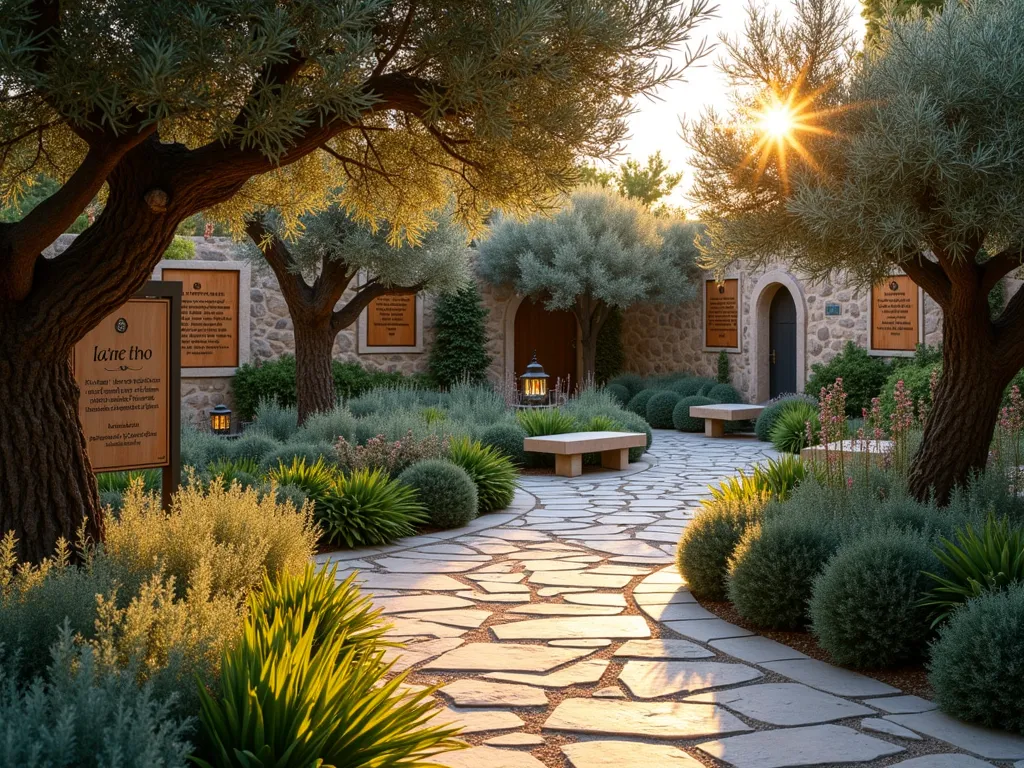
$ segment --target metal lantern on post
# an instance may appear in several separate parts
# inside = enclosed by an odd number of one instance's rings
[[[537,360],[535,351],[521,378],[523,400],[528,405],[537,406],[546,404],[548,396],[548,383],[549,375],[545,373],[541,364]]]
[[[231,432],[231,416],[232,412],[223,404],[219,404],[210,411],[210,426],[213,433],[219,435],[229,435]]]

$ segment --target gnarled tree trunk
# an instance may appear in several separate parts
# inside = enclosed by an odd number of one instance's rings
[[[295,345],[298,423],[302,425],[311,414],[330,410],[334,407],[336,398],[331,365],[333,347],[337,332],[331,326],[331,316],[319,319],[299,319],[292,309]]]
[[[78,420],[78,390],[67,357],[25,342],[19,335],[4,333],[12,325],[8,317],[0,326],[0,369],[0,453],[0,534],[12,532],[18,541],[18,553],[21,558],[36,562],[53,553],[56,542],[62,538],[73,545],[84,522],[86,535],[93,541],[101,541],[103,536],[103,516],[99,506],[96,484],[87,455],[85,442]]]
[[[985,294],[974,286],[953,284],[949,300],[943,308],[943,368],[924,430],[922,443],[912,461],[908,486],[915,497],[924,501],[933,495],[941,503],[946,503],[953,488],[966,482],[973,472],[985,469],[1003,393],[1018,368],[1007,359],[1006,351],[998,348]]]

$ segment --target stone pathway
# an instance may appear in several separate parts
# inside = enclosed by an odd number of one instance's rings
[[[936,712],[933,704],[868,677],[834,667],[718,619],[695,602],[673,567],[674,545],[709,485],[773,454],[765,444],[744,438],[720,439],[657,430],[652,451],[628,471],[589,473],[575,479],[525,475],[512,509],[478,518],[467,528],[408,539],[394,546],[334,553],[317,559],[337,564],[339,579],[358,569],[360,581],[394,625],[391,635],[408,643],[393,655],[396,671],[412,668],[409,684],[439,684],[440,719],[460,724],[471,748],[442,756],[438,761],[452,768],[607,768],[849,766],[901,766],[905,768],[1024,768],[1024,738],[965,725]]]

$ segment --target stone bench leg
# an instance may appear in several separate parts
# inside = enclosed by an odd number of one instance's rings
[[[705,437],[722,438],[725,434],[725,421],[720,419],[711,419],[705,418]]]
[[[559,476],[570,477],[575,477],[582,474],[582,454],[573,454],[569,455],[555,454],[555,474]]]
[[[608,469],[621,470],[627,469],[629,464],[629,449],[615,449],[601,452],[601,466]]]

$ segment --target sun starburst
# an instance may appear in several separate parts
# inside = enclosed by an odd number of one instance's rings
[[[835,108],[816,108],[821,92],[801,93],[801,83],[797,82],[787,93],[773,89],[750,112],[745,127],[757,137],[744,165],[756,165],[758,180],[764,174],[770,162],[774,159],[783,188],[788,190],[790,156],[793,152],[808,166],[817,170],[817,164],[805,145],[806,135],[830,135],[831,131],[823,125],[824,118],[837,113]]]

